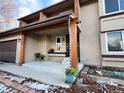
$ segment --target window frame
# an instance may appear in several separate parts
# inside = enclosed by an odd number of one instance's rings
[[[103,3],[104,15],[116,14],[117,13],[124,12],[124,10],[121,10],[120,1],[121,0],[118,0],[119,11],[112,12],[108,13],[106,13],[106,9],[105,0],[103,0]]]
[[[113,33],[116,32],[114,33],[119,32],[121,32],[122,40],[123,46],[122,44],[123,50],[123,51],[109,51],[108,46],[108,31],[105,36],[106,36],[106,47],[107,53],[114,53],[112,54],[117,53],[124,53],[124,35],[124,31],[113,31]]]
[[[57,36],[56,39],[56,51],[61,51],[61,49],[62,37],[61,36]],[[57,50],[57,45],[60,44],[60,50]],[[57,39],[60,38],[60,43],[57,43]]]

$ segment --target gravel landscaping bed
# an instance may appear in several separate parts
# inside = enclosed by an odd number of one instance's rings
[[[83,75],[80,73],[78,77],[72,86],[71,90],[72,88],[72,93],[124,93],[124,86],[120,85],[115,85],[117,86],[113,85],[112,85],[104,83],[97,82],[87,75]]]
[[[71,87],[67,89],[68,88],[65,88],[57,86],[47,84],[34,80],[30,78],[27,78],[16,75],[14,75],[10,73],[2,71],[0,71],[0,76],[1,76],[5,79],[9,80],[13,82],[15,82],[28,87],[39,92],[40,93],[124,93],[124,86],[120,84],[114,84],[114,82],[106,82],[103,78],[103,80],[100,78],[96,78],[98,79],[91,77],[89,72],[84,72],[84,69],[82,69],[74,82]],[[0,89],[0,93],[22,93],[18,91],[11,88],[9,88],[4,85],[0,83]],[[4,92],[1,92],[2,91],[6,91]],[[10,92],[5,92],[7,91],[8,91]]]
[[[71,88],[71,90],[72,92],[70,93],[124,93],[124,83],[123,85],[116,82],[112,79],[110,78],[113,78],[118,79],[119,82],[119,78],[121,80],[123,81],[123,76],[124,75],[120,75],[120,73],[115,75],[114,72],[114,71],[117,72],[121,72],[121,74],[123,74],[124,70],[122,69],[112,68],[104,67],[106,68],[100,67],[94,67],[90,66],[86,66],[80,71],[79,75],[78,75],[76,80],[73,84]],[[107,72],[105,73],[103,74],[102,71],[104,72]],[[108,74],[107,71],[109,72]],[[111,74],[110,72],[111,70]]]
[[[57,86],[45,84],[38,81],[34,80],[30,78],[25,78],[20,76],[14,75],[10,73],[2,71],[0,71],[0,76],[2,76],[2,78],[9,80],[13,82],[18,83],[25,86],[35,90],[40,93],[68,93],[68,89],[66,88],[64,88]],[[14,93],[19,93],[17,92],[11,92]],[[0,90],[1,92],[1,88]]]
[[[8,87],[1,83],[0,84],[0,93],[23,93],[19,91],[12,88]]]

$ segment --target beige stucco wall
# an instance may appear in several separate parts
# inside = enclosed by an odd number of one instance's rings
[[[80,52],[81,62],[86,63],[84,64],[97,65],[101,65],[102,61],[101,63],[101,54],[100,39],[100,26],[98,10],[98,4],[97,2],[94,2],[81,6],[80,13],[80,18],[81,22],[80,27],[81,31],[80,36]]]
[[[104,17],[100,19],[101,25],[101,33],[102,31],[101,36],[101,45],[102,55],[124,55],[124,52],[108,52],[108,48],[107,33],[109,31],[122,31],[119,29],[124,29],[123,24],[124,26],[124,14],[119,14],[121,15],[116,15],[112,16]],[[115,58],[107,57],[103,57],[102,60],[102,65],[105,66],[120,67],[124,67],[124,58]],[[99,4],[99,13],[100,17],[102,16],[106,16],[105,11],[104,0],[98,0]],[[107,15],[109,15],[108,13]]]
[[[35,61],[35,57],[34,54],[40,51],[37,51],[37,47],[38,43],[37,36],[33,35],[26,35],[26,41],[25,54],[25,62],[31,62]]]
[[[66,35],[53,35],[49,37],[51,43],[50,44],[49,50],[50,49],[54,49],[56,53],[57,52],[66,52]],[[65,54],[51,54],[53,55],[49,54],[48,55],[48,60],[57,61],[62,62],[63,60],[64,57],[65,59]],[[56,39],[57,37],[61,37],[61,50],[59,51],[57,51],[56,46]]]
[[[13,34],[15,35],[5,36],[7,37],[2,37],[0,38],[0,42],[12,40],[19,39],[21,39],[21,35],[19,34]]]
[[[99,12],[99,16],[103,16],[105,14],[104,7],[105,9],[104,4],[104,0],[98,0]]]
[[[55,61],[56,58],[56,61],[62,61],[63,57],[59,56],[61,57],[57,56],[59,57],[55,57],[55,54],[54,56],[52,55],[48,55],[48,50],[51,49],[55,49],[55,52],[57,52],[56,49],[56,39],[57,35],[37,35],[33,34],[31,35],[32,34],[26,36],[26,42],[25,57],[25,62],[34,62],[36,60],[34,54],[36,53],[40,53],[44,55],[45,55],[45,60],[54,61]],[[62,40],[62,47],[61,51],[58,52],[66,52],[66,42],[65,38],[66,40],[65,36],[60,36],[65,39],[64,40],[63,42]]]
[[[123,25],[124,27],[124,14],[122,15],[118,15],[111,17],[109,17],[101,19],[101,31],[108,31],[113,30],[124,29]]]
[[[54,49],[56,53],[57,52],[66,52],[66,36],[64,35],[52,35],[54,36],[50,36],[50,41],[51,39],[50,43],[51,41],[50,48],[50,49]],[[57,51],[56,46],[56,38],[59,37],[62,39],[61,42],[61,50],[59,51]]]
[[[10,36],[2,37],[0,38],[0,42],[6,41],[17,40],[17,44],[16,53],[16,64],[18,64],[20,59],[20,54],[21,40],[21,34],[14,34]]]
[[[105,66],[113,67],[117,67],[124,68],[124,62],[123,64],[124,60],[123,62],[115,61],[111,60],[113,61],[102,61],[102,65]]]
[[[38,40],[37,43],[38,41],[37,50],[40,50],[38,51],[45,55],[47,50],[46,51],[47,47],[46,41],[47,43],[46,39],[47,41],[47,36],[43,35],[45,36],[38,36]]]
[[[107,17],[101,19],[101,31],[108,31],[113,30],[124,29],[123,24],[124,26],[124,14],[120,14],[120,15],[111,16]],[[105,9],[104,0],[98,0],[99,6],[99,14],[100,18],[102,16],[111,15],[109,14],[105,14]]]

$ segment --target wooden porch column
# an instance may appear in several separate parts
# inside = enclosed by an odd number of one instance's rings
[[[70,51],[71,63],[71,67],[77,68],[78,63],[77,56],[77,27],[76,20],[71,20],[70,23],[70,32],[69,30],[70,34]]]
[[[74,18],[75,19],[71,19],[69,23],[69,28],[70,32],[69,30],[70,36],[70,51],[71,63],[71,67],[77,68],[78,66],[78,53],[77,49],[78,51],[77,46],[77,32],[78,28],[77,30],[77,24],[79,21],[79,11],[80,5],[79,4],[79,0],[74,0],[74,16],[73,14]]]
[[[78,18],[79,16],[79,12],[80,8],[79,10],[80,7],[79,0],[74,0],[74,16]]]
[[[21,36],[22,38],[21,43],[20,56],[20,61],[19,65],[20,65],[24,64],[25,56],[25,50],[26,38],[24,33],[22,33]]]

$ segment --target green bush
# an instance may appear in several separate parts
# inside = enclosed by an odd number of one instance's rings
[[[39,53],[35,53],[36,62],[37,61],[39,61],[41,54]]]
[[[35,57],[38,58],[40,58],[41,54],[39,53],[35,53]]]
[[[65,72],[66,76],[67,75],[77,76],[78,72],[78,69],[76,68],[67,68]]]
[[[45,56],[46,55],[42,55],[40,56],[42,61],[43,59],[44,61]]]

